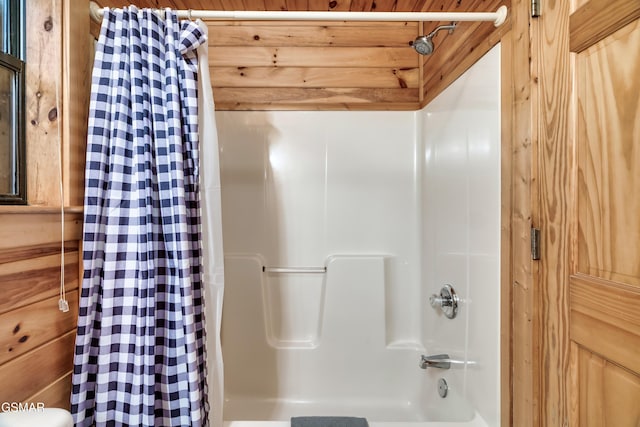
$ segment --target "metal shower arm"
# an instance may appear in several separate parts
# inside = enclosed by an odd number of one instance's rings
[[[431,39],[438,32],[442,30],[449,30],[450,35],[456,27],[457,23],[453,23],[449,25],[444,25],[436,27],[432,32],[427,35],[427,38]]]

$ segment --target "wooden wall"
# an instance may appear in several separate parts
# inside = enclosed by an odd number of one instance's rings
[[[420,58],[408,45],[419,33],[417,23],[296,22],[239,22],[209,22],[210,65],[216,108],[224,110],[251,109],[301,109],[305,110],[328,109],[377,109],[381,110],[418,109],[420,105]]]
[[[637,196],[640,192],[640,80],[632,77],[640,74],[640,1],[622,0],[614,3],[591,0],[571,12],[569,19],[569,46],[572,52],[573,106],[569,111],[569,132],[573,137],[568,158],[553,158],[556,165],[569,164],[573,197],[560,209],[567,209],[569,272],[563,279],[568,297],[560,303],[558,311],[569,314],[568,322],[560,325],[568,329],[568,342],[562,347],[568,347],[572,377],[567,379],[564,391],[568,408],[560,408],[573,425],[588,426],[640,426],[640,266],[640,200]],[[550,168],[555,172],[560,166]]]
[[[409,46],[415,38],[449,22],[420,23],[416,22],[385,23],[381,22],[276,22],[208,21],[210,36],[210,69],[217,110],[418,110],[434,98],[499,41],[509,28],[509,23],[496,29],[492,23],[460,23],[452,35],[443,30],[434,37],[435,53],[422,57]],[[511,6],[511,0],[489,0],[335,1],[280,1],[246,0],[242,2],[212,0],[196,1],[160,0],[141,0],[133,2],[141,7],[171,7],[180,9],[251,10],[451,11],[496,11],[500,5]],[[130,2],[120,0],[99,0],[102,6],[121,7]]]
[[[536,264],[531,261],[529,235],[533,220],[534,177],[532,173],[534,152],[531,93],[537,79],[531,69],[530,0],[433,0],[407,1],[399,0],[368,2],[344,0],[311,3],[306,1],[218,0],[141,0],[134,2],[142,7],[207,8],[227,10],[357,10],[494,11],[502,4],[509,8],[508,20],[498,29],[491,23],[460,23],[452,35],[442,31],[434,38],[435,48],[433,55],[421,57],[408,44],[418,35],[427,33],[442,23],[252,22],[207,22],[210,33],[210,66],[217,110],[339,109],[417,110],[432,100],[497,43],[502,41],[502,199],[501,288],[503,304],[501,310],[501,426],[537,426],[539,404],[536,330],[531,327],[538,308],[534,299],[533,276]],[[121,0],[99,0],[102,5],[120,8],[129,2]]]
[[[74,342],[77,317],[82,221],[83,170],[89,83],[90,41],[87,35],[89,25],[88,0],[53,2],[49,0],[29,0],[26,4],[26,122],[28,206],[0,206],[0,402],[42,402],[47,407],[69,407]],[[58,310],[58,293],[60,285],[63,240],[65,255],[64,277],[70,309],[66,314]],[[61,210],[65,205],[65,233],[62,237]],[[61,198],[61,179],[65,194]]]
[[[217,109],[416,109],[428,103],[497,42],[503,41],[503,116],[503,183],[503,259],[503,294],[507,301],[514,298],[515,304],[502,306],[503,366],[502,384],[503,394],[502,425],[536,425],[537,393],[535,332],[530,326],[538,308],[533,300],[533,268],[528,250],[528,234],[532,219],[532,159],[533,153],[532,92],[536,79],[528,65],[531,57],[528,0],[497,2],[490,0],[392,1],[369,2],[343,1],[329,2],[331,10],[495,10],[500,2],[510,7],[508,22],[496,30],[491,23],[462,23],[451,36],[443,31],[435,38],[436,50],[430,57],[420,57],[407,44],[419,34],[426,33],[438,23],[421,24],[320,23],[221,23],[208,22],[211,33],[210,63]],[[83,36],[89,24],[83,19],[88,0],[66,0],[54,10],[48,0],[30,0],[31,56],[38,59],[38,48],[55,52],[45,65],[33,60],[29,116],[32,136],[28,137],[31,159],[29,164],[30,194],[31,210],[9,213],[0,209],[0,239],[9,243],[0,248],[0,293],[6,283],[50,283],[24,301],[14,297],[0,313],[3,342],[15,347],[0,365],[0,379],[17,388],[28,387],[17,399],[43,398],[50,405],[64,406],[68,403],[69,375],[73,325],[50,304],[54,299],[55,269],[60,267],[58,242],[39,239],[39,231],[51,237],[60,215],[45,206],[59,206],[61,202],[57,192],[58,166],[54,161],[58,146],[58,122],[61,127],[65,205],[71,207],[81,204],[82,160],[86,130],[85,120],[91,47]],[[78,256],[79,223],[69,224],[65,247]],[[23,339],[20,331],[32,331],[30,336],[42,336],[36,330],[51,319],[53,333],[37,340]],[[67,255],[67,287],[77,288],[78,275],[74,275],[73,255]],[[63,355],[47,366],[41,356],[58,345]],[[51,92],[62,91],[61,111],[53,110]],[[306,1],[287,1],[282,4],[290,9],[310,8]],[[231,10],[252,2],[223,1]],[[38,374],[44,367],[54,373],[41,383]],[[19,367],[32,374],[23,379],[12,371]],[[281,9],[273,1],[264,2],[263,9]],[[80,221],[80,209],[72,208],[72,221]],[[27,319],[17,332],[13,332],[20,318]],[[19,292],[15,286],[7,296]],[[36,229],[36,223],[50,230]]]
[[[79,276],[79,240],[81,236],[81,214],[68,212],[65,219],[65,281],[70,310],[65,313],[58,310],[61,269],[61,222],[59,213],[41,211],[35,214],[26,207],[0,213],[0,377],[2,384],[0,388],[0,402],[42,402],[47,407],[69,407],[73,353],[77,315]]]
[[[27,196],[29,205],[46,207],[60,206],[61,202],[59,185],[61,173],[60,162],[60,117],[58,95],[63,93],[61,74],[61,56],[62,16],[61,3],[47,0],[30,0],[26,6],[26,26],[27,30],[26,45],[26,111],[27,175]]]
[[[91,48],[89,33],[88,0],[53,2],[49,0],[29,0],[26,9],[27,46],[26,65],[26,89],[27,195],[29,205],[42,207],[67,206],[79,206],[83,205],[84,153],[86,138],[90,84]],[[64,194],[59,189],[62,178]]]
[[[494,12],[502,5],[508,6],[508,20],[497,29],[492,22],[459,22],[452,34],[445,30],[438,32],[434,39],[434,52],[430,55],[422,57],[423,63],[423,71],[421,79],[422,89],[421,106],[426,105],[468,69],[472,65],[501,40],[504,35],[511,29],[511,23],[514,12],[511,0],[477,0],[473,1],[441,0],[435,7],[445,11],[466,12]],[[429,22],[424,24],[424,29],[423,33],[428,34],[439,25],[450,24]]]
[[[524,340],[516,333],[513,338],[530,348],[522,354],[532,374],[520,377],[514,369],[514,378],[525,378],[514,389],[513,396],[523,404],[514,407],[514,426],[637,426],[640,421],[637,409],[640,394],[640,376],[638,372],[638,277],[638,204],[638,133],[633,134],[638,122],[637,80],[628,76],[638,75],[638,26],[628,23],[640,17],[640,4],[635,0],[610,2],[599,0],[569,2],[542,2],[542,16],[530,21],[530,28],[523,36],[530,38],[530,113],[521,119],[531,122],[532,166],[532,223],[541,230],[541,258],[534,268],[534,281],[524,290],[517,289],[516,310],[531,310],[530,319],[516,319]],[[609,274],[621,265],[607,264],[607,274],[600,273],[602,262],[620,257],[626,261],[625,281],[635,280],[635,287]]]

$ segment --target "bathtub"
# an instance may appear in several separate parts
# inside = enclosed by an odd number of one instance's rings
[[[282,401],[276,402],[257,399],[232,399],[227,400],[226,405],[224,427],[290,427],[290,418],[294,416],[312,416],[316,415],[337,416],[351,416],[366,417],[370,427],[488,427],[488,425],[477,412],[470,413],[470,419],[463,421],[458,420],[468,408],[460,412],[453,411],[448,415],[453,421],[442,421],[448,416],[438,410],[441,420],[436,421],[434,415],[424,414],[416,408],[392,406],[388,403],[380,402],[376,406],[349,402],[326,404],[315,402],[290,402]]]
[[[400,421],[386,421],[380,422],[368,420],[369,427],[487,427],[487,425],[481,417],[478,416],[467,422],[445,422],[441,421],[423,422],[410,421],[406,422]],[[224,421],[224,427],[290,427],[290,421]]]
[[[403,416],[397,416],[398,420],[391,421],[387,418],[392,414],[388,413],[383,415],[382,419],[387,419],[379,422],[374,413],[369,412],[366,417],[370,427],[489,427],[479,414],[475,413],[472,419],[465,421],[416,421],[411,417],[405,420]],[[249,420],[224,420],[223,427],[290,427],[290,417],[283,416],[288,412],[299,416],[301,413],[294,410],[287,411],[286,405],[283,405],[282,412],[274,416],[278,420],[257,420],[253,419]],[[319,409],[312,411],[303,413],[328,414],[339,414],[342,412],[337,410],[325,411]],[[365,414],[354,409],[343,413],[364,415]]]
[[[268,416],[263,415],[265,419],[243,419],[242,415],[235,410],[229,415],[240,419],[224,420],[224,427],[290,427],[290,417],[314,414],[329,414],[341,416],[347,416],[351,415],[364,416],[368,421],[370,427],[489,427],[479,414],[474,413],[469,421],[417,421],[418,418],[423,418],[419,414],[388,407],[369,408],[355,407],[351,408],[347,405],[343,404],[340,409],[332,408],[316,404],[303,404],[305,410],[301,410],[299,402],[283,403],[276,405],[277,409]],[[254,418],[260,411],[252,413],[252,405],[245,402],[244,418]],[[454,417],[459,414],[453,414]],[[258,402],[257,406],[261,406]]]
[[[381,422],[369,421],[369,426],[372,427],[485,427],[488,425],[480,418],[478,417],[468,422]],[[224,421],[224,427],[290,427],[290,421]]]
[[[270,274],[264,272],[265,259],[258,254],[229,254],[225,260],[227,284],[222,332],[225,373],[224,427],[288,427],[293,416],[349,416],[366,417],[371,427],[485,427],[489,426],[467,401],[464,384],[477,366],[457,365],[448,370],[419,368],[420,356],[428,352],[419,342],[390,340],[387,322],[390,269],[394,261],[389,255],[334,255],[325,260],[326,272],[308,273]],[[446,399],[438,395],[438,381],[442,377],[450,384]],[[362,304],[362,294],[367,294],[366,304]],[[452,359],[465,356],[452,353]]]
[[[487,427],[487,425],[480,416],[476,416],[471,421],[465,422],[455,422],[433,421],[420,422],[412,421],[402,422],[404,421],[383,421],[381,422],[368,420],[369,427]],[[223,425],[226,427],[290,427],[290,421],[225,421]]]

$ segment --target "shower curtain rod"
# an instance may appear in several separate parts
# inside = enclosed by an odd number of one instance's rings
[[[498,8],[496,12],[339,12],[317,11],[231,11],[209,10],[180,10],[176,11],[178,18],[212,20],[282,20],[313,21],[401,21],[421,21],[447,22],[452,21],[456,22],[469,21],[492,21],[497,28],[505,21],[507,14],[507,7],[503,5]],[[100,8],[96,2],[90,1],[90,14],[92,19],[98,23],[102,20],[105,8]]]

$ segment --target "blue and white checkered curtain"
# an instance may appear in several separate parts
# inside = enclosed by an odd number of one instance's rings
[[[76,426],[207,426],[207,413],[203,291],[201,276],[201,258],[198,153],[197,47],[206,41],[206,35],[195,22],[179,21],[174,12],[165,9],[163,18],[156,10],[131,8],[105,10],[93,71],[87,151],[83,255],[84,272],[75,353],[71,404]]]

